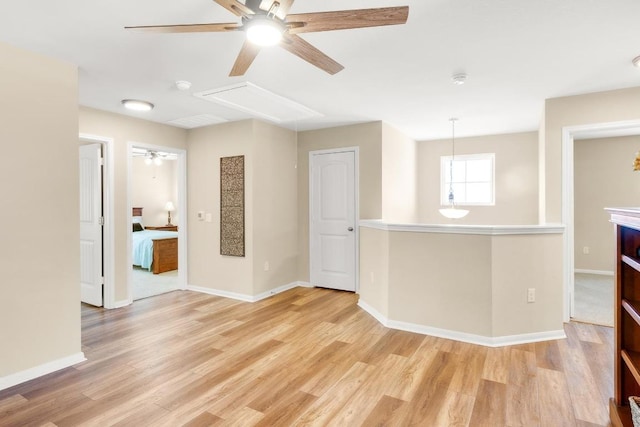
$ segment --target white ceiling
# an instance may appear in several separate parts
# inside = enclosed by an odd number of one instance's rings
[[[636,86],[640,86],[640,69],[632,67],[631,60],[640,54],[640,0],[296,0],[290,13],[410,5],[407,25],[306,34],[301,36],[346,67],[333,77],[277,47],[262,50],[244,77],[227,77],[243,41],[244,33],[144,34],[124,31],[123,26],[186,23],[239,22],[238,18],[211,0],[3,0],[0,16],[0,41],[77,64],[79,71],[79,104],[127,115],[119,102],[125,98],[147,99],[157,107],[150,113],[129,114],[161,123],[206,114],[232,121],[250,117],[245,113],[196,98],[193,93],[247,81],[324,114],[320,117],[278,125],[304,130],[376,120],[383,120],[417,140],[444,138],[450,135],[449,117],[459,117],[456,135],[465,136],[538,130],[546,98]],[[465,86],[452,85],[451,74],[463,71],[469,75]],[[187,80],[194,84],[188,92],[177,91],[174,81]]]

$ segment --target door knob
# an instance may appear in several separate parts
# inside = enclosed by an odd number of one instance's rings
[[[353,231],[354,230],[353,227],[348,227],[348,231]]]

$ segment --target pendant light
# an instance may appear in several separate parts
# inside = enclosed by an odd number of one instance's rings
[[[450,160],[449,168],[450,172],[450,182],[449,193],[448,197],[449,207],[445,208],[439,209],[440,214],[448,218],[453,219],[457,219],[462,218],[467,215],[470,211],[464,209],[460,209],[456,208],[454,200],[453,183],[453,164],[455,153],[455,123],[457,120],[457,118],[451,118],[452,134],[452,154]]]

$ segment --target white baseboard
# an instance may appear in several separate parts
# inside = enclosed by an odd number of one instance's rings
[[[597,275],[614,276],[614,272],[612,271],[599,270],[579,269],[575,269],[574,271],[575,273],[592,274]]]
[[[388,328],[388,320],[386,316],[385,316],[376,309],[364,301],[360,298],[358,302],[358,306],[368,313],[384,326]]]
[[[257,302],[283,292],[287,291],[296,287],[312,287],[311,285],[305,282],[292,282],[292,283],[284,285],[256,295],[243,294],[221,290],[190,285],[187,286],[187,290],[203,293],[211,295],[234,299],[246,302]]]
[[[357,305],[370,314],[383,325],[388,328],[427,335],[484,346],[489,347],[498,347],[566,338],[564,330],[549,331],[516,335],[495,337],[490,337],[443,329],[423,325],[391,320],[389,319],[364,301],[360,300]]]
[[[115,309],[124,307],[132,304],[132,301],[127,299],[128,300],[115,301],[112,307],[109,307],[109,309]]]
[[[22,371],[4,377],[0,377],[0,390],[6,389],[25,382],[71,366],[86,360],[83,351],[75,354],[59,359]]]

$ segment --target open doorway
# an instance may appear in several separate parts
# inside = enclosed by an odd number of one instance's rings
[[[601,138],[589,138],[577,140],[574,147],[574,253],[575,265],[574,306],[572,319],[579,321],[609,326],[613,326],[614,319],[613,309],[615,260],[612,254],[616,253],[613,224],[609,220],[610,215],[603,209],[607,207],[618,207],[637,206],[640,201],[639,173],[633,171],[632,164],[635,154],[640,148],[640,136],[617,136]]]
[[[184,272],[186,264],[184,257],[185,223],[183,219],[186,215],[185,178],[186,173],[185,168],[184,151],[163,147],[131,143],[129,149],[129,201],[131,220],[130,257],[129,294],[132,301],[184,289],[186,281]]]
[[[615,257],[613,229],[604,208],[638,206],[640,195],[632,167],[633,159],[639,147],[637,141],[640,134],[640,121],[624,121],[626,122],[591,124],[564,128],[562,144],[563,156],[563,222],[566,227],[564,248],[565,260],[565,288],[564,321],[577,320],[600,324],[613,325],[613,275]],[[630,136],[635,136],[633,147],[628,142]]]

